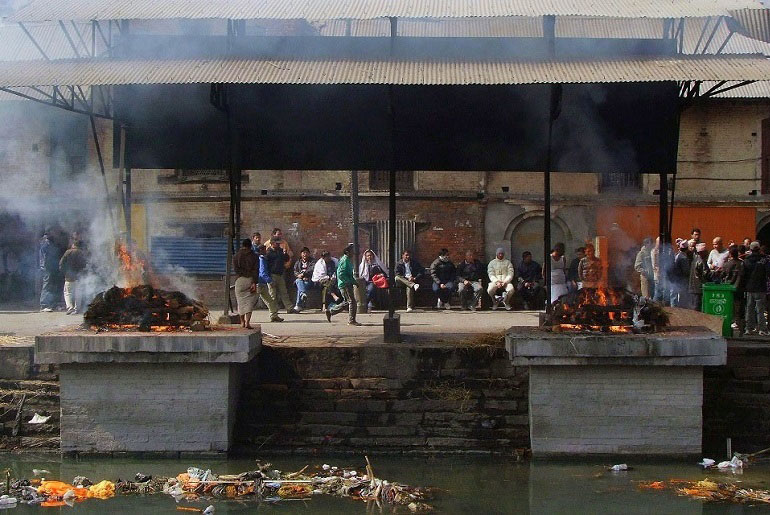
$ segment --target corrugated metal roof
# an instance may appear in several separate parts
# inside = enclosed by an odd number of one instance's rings
[[[18,24],[11,25],[0,25],[0,61],[15,60],[34,60],[44,58]],[[25,27],[50,59],[69,59],[78,57],[58,24],[30,24]],[[91,23],[79,23],[75,24],[88,48],[84,47],[69,21],[66,27],[81,56],[85,56],[90,53]],[[97,44],[97,50],[101,50],[101,46]],[[101,43],[98,37],[96,43]]]
[[[766,42],[770,42],[770,9],[742,9],[737,11],[733,14],[735,19],[739,22],[747,35],[753,38],[761,40]]]
[[[0,87],[67,85],[175,84],[200,83],[348,84],[452,85],[489,84],[582,83],[708,80],[770,80],[770,60],[760,56],[693,56],[676,58],[645,58],[614,60],[533,62],[527,61],[506,62],[368,61],[334,60],[314,61],[295,60],[289,61],[234,59],[152,60],[79,60],[51,62],[0,62]]]
[[[34,0],[10,17],[11,21],[90,20],[125,19],[217,18],[236,19],[297,19],[316,20],[339,19],[367,19],[388,17],[411,18],[444,18],[560,15],[671,18],[729,15],[729,11],[744,8],[756,8],[762,5],[756,0],[491,0],[227,0]]]
[[[753,99],[766,98],[770,98],[770,81],[758,81],[753,83],[735,88],[719,94],[715,95],[716,98]],[[700,89],[701,93],[705,92],[709,89],[717,84],[717,82],[711,81],[706,81],[701,84]]]

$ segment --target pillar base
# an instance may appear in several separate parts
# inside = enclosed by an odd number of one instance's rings
[[[400,322],[400,314],[395,313],[392,318],[387,314],[383,319],[384,335],[384,341],[387,343],[401,343]]]

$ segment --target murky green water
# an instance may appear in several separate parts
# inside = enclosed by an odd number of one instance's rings
[[[711,478],[721,481],[740,481],[744,487],[770,489],[770,466],[749,467],[740,475],[704,472],[697,465],[688,463],[642,463],[628,461],[633,470],[613,474],[605,470],[610,463],[547,462],[515,463],[504,458],[401,458],[376,456],[372,461],[377,476],[406,484],[438,487],[445,490],[433,503],[439,513],[459,514],[564,513],[710,513],[718,514],[770,513],[770,506],[754,506],[704,502],[678,496],[671,491],[640,490],[638,481]],[[190,466],[212,469],[214,473],[231,474],[253,469],[252,459],[204,459],[166,460],[108,459],[63,460],[49,456],[0,455],[0,469],[11,468],[14,477],[32,477],[32,468],[50,470],[48,478],[69,481],[76,475],[85,475],[95,482],[104,479],[131,478],[137,473],[172,476],[184,471]],[[180,505],[203,508],[213,503],[217,513],[230,513],[254,510],[275,514],[316,513],[330,514],[381,513],[361,502],[315,495],[311,500],[284,502],[275,505],[218,501],[184,502]],[[158,494],[144,497],[120,496],[105,501],[89,500],[70,508],[45,508],[20,505],[9,513],[53,512],[74,510],[79,513],[184,513],[170,496]],[[316,465],[326,463],[363,469],[363,458],[319,456],[306,457],[288,456],[265,456],[277,468],[284,471],[296,470],[307,464]],[[404,507],[398,512],[409,513]]]

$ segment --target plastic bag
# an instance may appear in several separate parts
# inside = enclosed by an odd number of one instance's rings
[[[104,480],[88,488],[90,497],[102,499],[106,499],[115,496],[115,484],[108,480]]]

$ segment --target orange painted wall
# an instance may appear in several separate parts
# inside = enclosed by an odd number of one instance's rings
[[[721,236],[726,243],[731,239],[739,242],[745,237],[754,238],[756,229],[756,209],[747,207],[674,207],[672,239],[689,237],[692,227],[699,227],[702,232],[701,241],[709,242],[716,236]],[[659,224],[657,206],[640,206],[638,207],[600,207],[597,212],[596,219],[597,235],[607,235],[612,223],[617,223],[626,234],[638,243],[646,236],[657,237]]]

